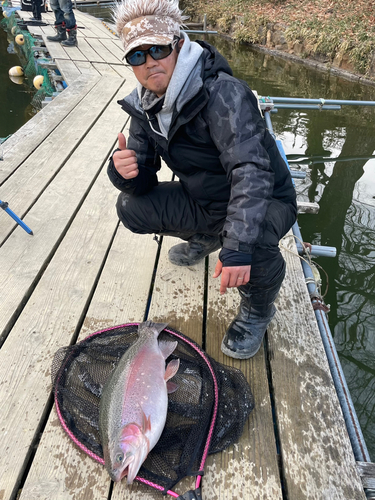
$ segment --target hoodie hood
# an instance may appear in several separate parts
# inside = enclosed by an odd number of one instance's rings
[[[194,43],[196,43],[202,47],[203,51],[203,72],[202,77],[203,81],[204,81],[217,75],[219,72],[223,72],[232,76],[233,76],[232,70],[227,60],[220,53],[216,48],[204,41],[198,40]]]
[[[191,43],[187,35],[182,32],[181,34],[184,39],[184,42],[179,53],[175,67],[160,109],[160,102],[163,98],[158,96],[153,92],[146,89],[139,83],[137,87],[138,93],[141,103],[141,107],[146,111],[151,110],[156,104],[158,107],[157,117],[161,135],[167,138],[173,112],[175,107],[179,108],[178,104],[180,99],[180,95],[185,96],[189,99],[195,95],[200,87],[196,83],[196,78],[201,72],[198,62],[204,50],[197,44]]]

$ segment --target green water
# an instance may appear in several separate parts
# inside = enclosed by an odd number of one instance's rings
[[[282,141],[289,159],[300,155],[308,158],[297,166],[308,174],[304,181],[296,180],[296,186],[300,199],[319,202],[320,209],[319,215],[299,215],[299,222],[304,240],[312,243],[337,247],[337,257],[316,259],[328,274],[328,291],[324,300],[330,305],[329,322],[369,452],[373,460],[375,456],[375,335],[374,313],[375,309],[375,158],[367,159],[375,153],[375,108],[347,107],[339,111],[282,110],[271,116],[275,132]],[[236,76],[245,80],[261,95],[363,100],[375,100],[375,87],[368,87],[255,51],[247,46],[239,46],[221,38],[211,36],[206,38],[229,60]],[[0,29],[0,138],[12,133],[30,118],[30,97],[25,86],[17,86],[9,81],[8,68],[18,64],[17,57],[6,53],[6,35]],[[87,12],[105,19],[109,17],[109,9],[85,8]],[[329,161],[322,162],[320,157],[326,157]]]
[[[0,138],[3,138],[15,132],[36,113],[31,104],[31,101],[35,92],[30,87],[25,80],[20,84],[13,83],[10,79],[8,73],[10,68],[21,65],[19,57],[16,53],[9,53],[8,49],[12,50],[10,43],[12,40],[7,40],[7,34],[0,26]]]

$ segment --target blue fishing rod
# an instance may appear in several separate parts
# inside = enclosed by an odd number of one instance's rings
[[[21,226],[28,234],[33,235],[32,231],[18,216],[8,207],[8,203],[0,200],[0,208],[1,208],[17,222],[17,224]]]

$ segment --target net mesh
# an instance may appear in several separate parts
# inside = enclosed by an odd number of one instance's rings
[[[36,44],[37,40],[33,37],[29,31],[21,28],[17,22],[17,18],[14,12],[12,12],[0,22],[0,26],[9,33],[9,38],[13,38],[14,41],[17,35],[23,35],[24,41],[24,45],[19,45],[14,42],[14,48],[16,49],[28,86],[35,91],[33,84],[34,77],[38,75],[43,75],[43,83],[40,89],[35,92],[31,104],[37,110],[41,110],[43,100],[47,97],[51,97],[55,91],[54,85],[52,84],[47,70],[38,64],[38,59],[34,57],[35,54],[33,48]],[[7,6],[5,3],[2,7],[5,12],[7,12]]]
[[[220,364],[201,351],[200,347],[191,340],[175,330],[168,328],[159,335],[159,339],[164,340],[178,341],[178,346],[166,362],[172,359],[180,358],[180,367],[173,380],[178,386],[178,390],[169,395],[167,419],[163,433],[155,447],[151,450],[138,475],[169,490],[185,476],[198,474],[212,419],[215,400],[215,387],[213,373],[217,381],[219,393],[217,416],[209,448],[209,454],[219,452],[237,441],[242,433],[245,422],[254,406],[254,402],[250,387],[241,371]],[[52,368],[52,378],[55,396],[55,401],[61,422],[72,439],[95,459],[103,463],[103,452],[100,440],[99,425],[99,405],[103,387],[117,365],[121,357],[137,338],[137,324],[119,326],[109,330],[98,332],[79,343],[59,350],[54,357]],[[204,357],[208,359],[213,371],[205,361]]]

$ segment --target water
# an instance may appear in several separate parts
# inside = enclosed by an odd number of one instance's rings
[[[306,181],[295,181],[299,198],[320,203],[319,215],[299,215],[299,223],[305,242],[337,247],[337,257],[315,259],[328,273],[328,290],[324,300],[330,305],[329,322],[370,455],[375,460],[375,326],[374,322],[375,298],[375,158],[371,158],[375,149],[375,108],[346,107],[339,111],[282,110],[271,116],[275,132],[282,141],[290,160],[297,155],[305,157],[298,167],[307,173]],[[206,40],[216,46],[228,60],[236,76],[244,80],[261,95],[363,100],[375,100],[375,87],[368,87],[255,51],[247,46],[238,46],[222,38],[210,36]],[[31,117],[29,87],[13,85],[8,76],[9,67],[19,64],[17,57],[6,52],[6,34],[0,28],[0,138],[12,133]],[[109,9],[84,10],[109,21]],[[322,157],[329,159],[323,163]]]
[[[0,138],[3,138],[15,132],[35,114],[35,109],[31,106],[31,101],[35,93],[26,82],[25,80],[20,84],[13,83],[10,79],[8,73],[11,67],[21,65],[20,60],[17,54],[8,52],[10,45],[7,39],[7,34],[0,26],[0,121]]]
[[[293,167],[305,171],[307,175],[304,181],[296,180],[296,188],[300,199],[320,203],[319,215],[300,215],[298,219],[305,242],[337,247],[337,257],[315,259],[328,274],[328,290],[325,297],[325,303],[330,304],[329,323],[353,401],[370,455],[374,460],[375,454],[375,296],[375,156],[369,159],[375,152],[375,107],[344,106],[340,111],[282,110],[271,116],[275,134],[282,140],[289,159],[295,159],[295,155],[308,158]],[[228,60],[236,76],[244,80],[261,95],[274,96],[361,100],[375,100],[375,87],[361,85],[278,58],[254,51],[246,46],[238,46],[224,39],[212,36],[206,37]],[[320,157],[328,158],[324,163]]]

